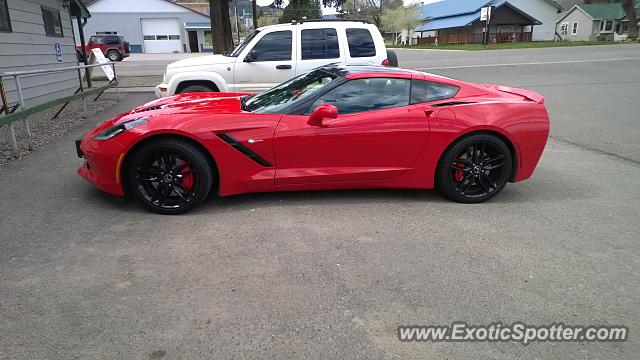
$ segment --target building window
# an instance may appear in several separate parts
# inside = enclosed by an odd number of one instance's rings
[[[570,34],[574,35],[577,35],[578,31],[578,22],[573,22],[572,27],[572,33]]]
[[[156,36],[154,35],[144,35],[143,38],[143,40],[155,40],[156,38]]]
[[[204,33],[205,37],[204,44],[205,47],[212,47],[212,35],[211,31],[205,31]]]
[[[600,30],[602,32],[611,32],[613,28],[613,21],[609,20],[605,20],[600,22],[601,25]]]
[[[180,36],[178,35],[169,35],[168,38],[169,36],[169,40],[180,40]]]
[[[565,22],[561,24],[560,29],[560,34],[563,35],[567,35],[568,33],[569,23],[567,22]]]
[[[2,31],[11,32],[12,30],[10,18],[8,8],[7,0],[0,0],[0,31]]]
[[[63,33],[60,11],[56,9],[48,8],[43,6],[41,8],[44,22],[45,32],[47,36],[62,37]]]

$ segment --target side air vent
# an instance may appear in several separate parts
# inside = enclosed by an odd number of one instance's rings
[[[229,134],[225,133],[220,133],[222,134],[217,134],[218,137],[237,150],[246,156],[260,165],[267,167],[274,167],[271,163],[261,157]]]
[[[137,113],[148,111],[157,110],[162,108],[163,107],[159,105],[157,106],[153,106],[145,108],[140,109],[135,111]]]
[[[448,102],[437,104],[432,105],[431,107],[436,108],[436,107],[455,106],[460,105],[471,104],[474,102],[463,102],[457,101],[459,102],[453,101],[452,102]]]

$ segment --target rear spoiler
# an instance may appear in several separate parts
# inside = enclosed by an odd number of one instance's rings
[[[518,88],[489,84],[482,84],[481,86],[494,90],[504,92],[521,96],[531,101],[535,102],[539,104],[544,104],[544,97],[536,92],[526,90]]]

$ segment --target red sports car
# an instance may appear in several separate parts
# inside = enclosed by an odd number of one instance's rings
[[[78,173],[104,191],[118,195],[131,194],[152,211],[165,214],[183,213],[203,202],[212,191],[221,196],[252,192],[362,188],[390,188],[437,189],[450,199],[465,203],[478,203],[494,197],[510,182],[525,180],[531,176],[545,147],[549,131],[549,120],[542,96],[531,91],[494,85],[477,85],[421,72],[385,67],[328,65],[298,76],[261,94],[227,93],[200,93],[182,94],[148,103],[100,124],[76,143],[79,156],[85,160]]]

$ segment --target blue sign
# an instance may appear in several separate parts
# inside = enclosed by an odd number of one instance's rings
[[[63,58],[61,44],[58,42],[57,41],[54,45],[55,52],[56,54],[56,58],[58,63],[62,63],[63,62]]]

